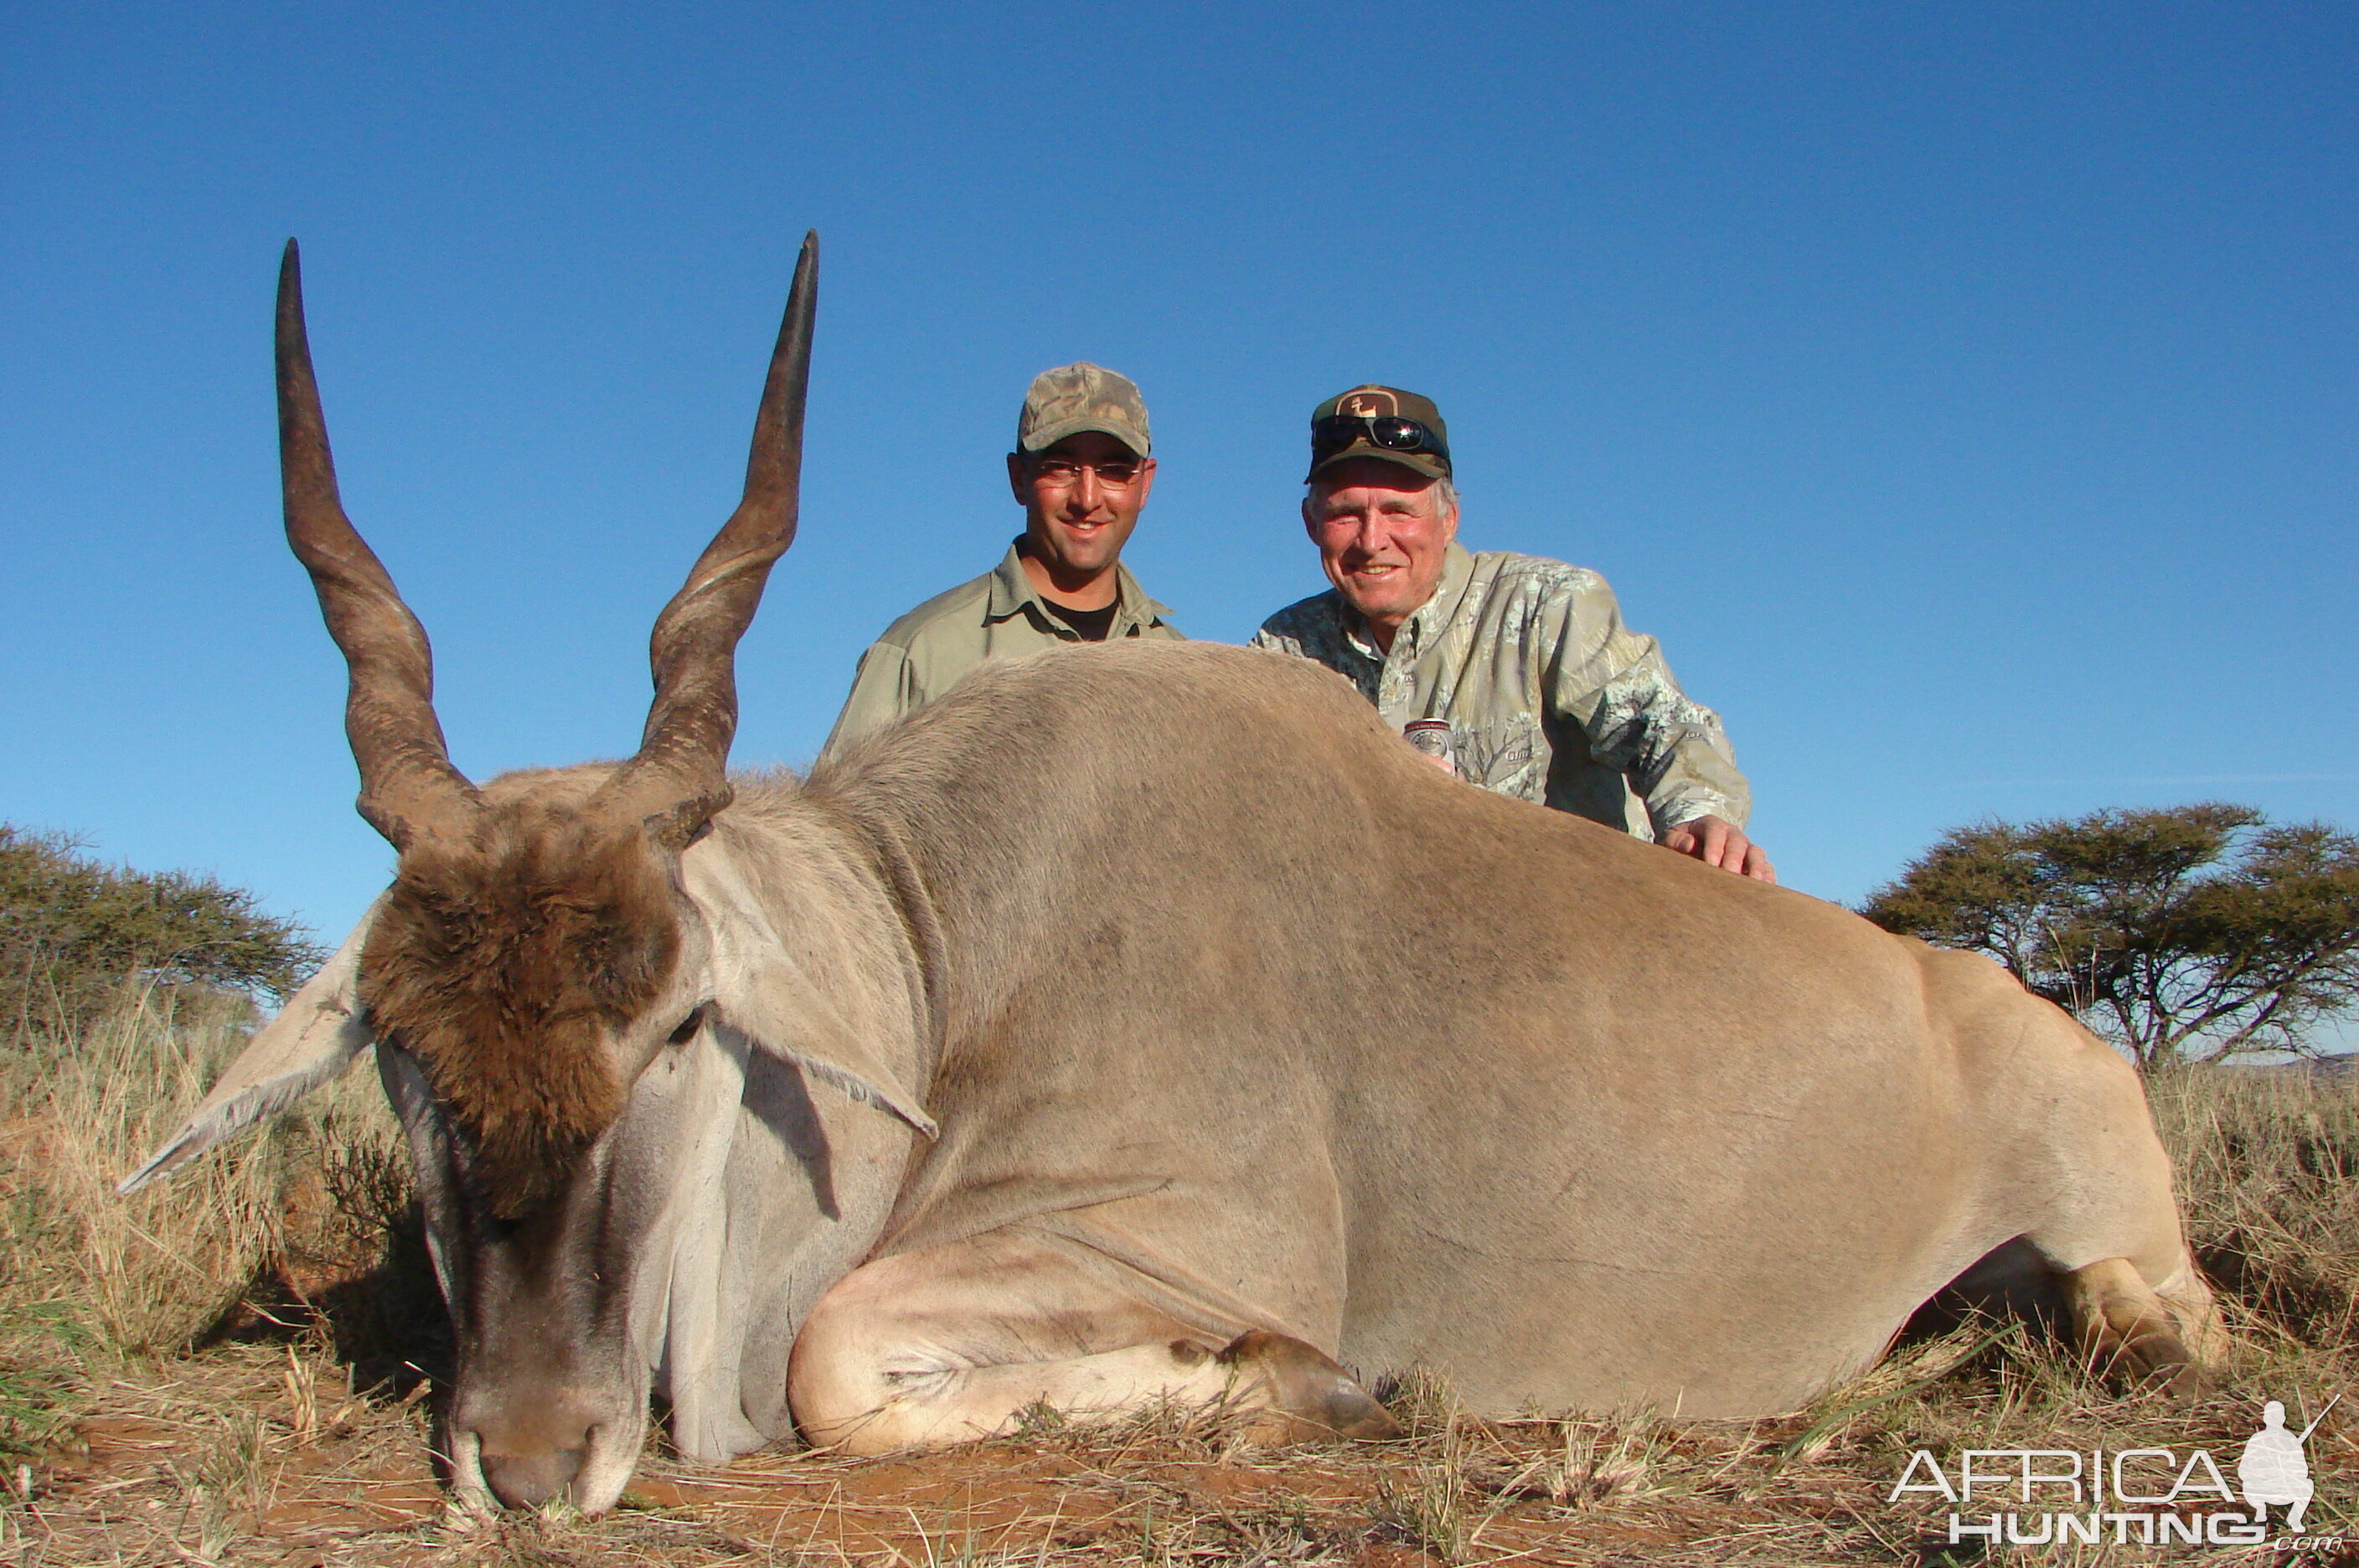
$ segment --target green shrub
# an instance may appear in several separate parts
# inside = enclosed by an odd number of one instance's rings
[[[65,836],[30,833],[0,823],[0,1034],[17,1035],[33,1024],[72,1030],[103,1013],[125,983],[256,992],[282,998],[321,962],[325,953],[296,921],[263,912],[255,895],[202,877],[179,872],[145,873],[102,864]]]

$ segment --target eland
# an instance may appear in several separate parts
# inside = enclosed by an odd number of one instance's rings
[[[1440,1369],[1482,1414],[1655,1401],[1693,1416],[1756,1416],[1799,1405],[1872,1364],[1919,1307],[1962,1277],[2045,1282],[2091,1356],[2183,1384],[2221,1343],[2137,1079],[2124,1060],[1988,962],[1888,935],[1834,905],[1707,868],[1582,820],[1466,788],[1429,767],[1338,678],[1305,662],[1205,644],[1076,648],[985,668],[947,698],[801,778],[729,774],[736,645],[794,528],[817,263],[806,240],[759,408],[744,498],[654,626],[652,711],[632,757],[471,782],[451,765],[433,710],[428,641],[340,503],[307,343],[293,243],[281,272],[276,338],[287,532],[351,670],[347,725],[366,817],[399,852],[394,883],[126,1191],[328,1082],[370,1047],[408,1143],[459,1356],[447,1415],[451,1482],[463,1497],[607,1508],[623,1492],[659,1395],[683,1454],[713,1463],[788,1436],[866,1454],[1002,1432],[1034,1406],[1103,1417],[1162,1402],[1229,1406],[1275,1437],[1394,1432],[1370,1386],[1414,1366]]]

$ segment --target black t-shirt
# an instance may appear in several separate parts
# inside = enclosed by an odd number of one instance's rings
[[[1085,610],[1073,608],[1055,603],[1043,595],[1038,599],[1048,614],[1071,629],[1084,641],[1106,640],[1118,605],[1118,600],[1098,609]]]

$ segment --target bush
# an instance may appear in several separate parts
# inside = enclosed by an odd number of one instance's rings
[[[0,1031],[19,1032],[35,1022],[71,1031],[101,1014],[126,982],[264,994],[281,999],[325,958],[325,952],[293,920],[266,914],[255,895],[182,872],[144,873],[104,865],[82,853],[82,845],[61,835],[34,833],[0,823]]]

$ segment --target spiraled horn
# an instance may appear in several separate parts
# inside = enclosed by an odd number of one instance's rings
[[[285,521],[288,543],[312,577],[329,632],[347,659],[350,681],[345,727],[363,782],[357,809],[398,850],[423,835],[463,837],[479,810],[475,789],[452,767],[432,704],[432,660],[428,638],[376,557],[353,527],[342,505],[308,344],[297,243],[290,238],[284,252],[277,298],[276,353]]]
[[[758,412],[743,498],[656,622],[649,647],[655,694],[638,752],[602,789],[597,804],[638,821],[649,821],[669,838],[682,839],[730,800],[725,769],[737,716],[734,651],[757,607],[771,567],[790,543],[796,530],[804,416],[816,296],[818,242],[815,230],[803,242]]]

